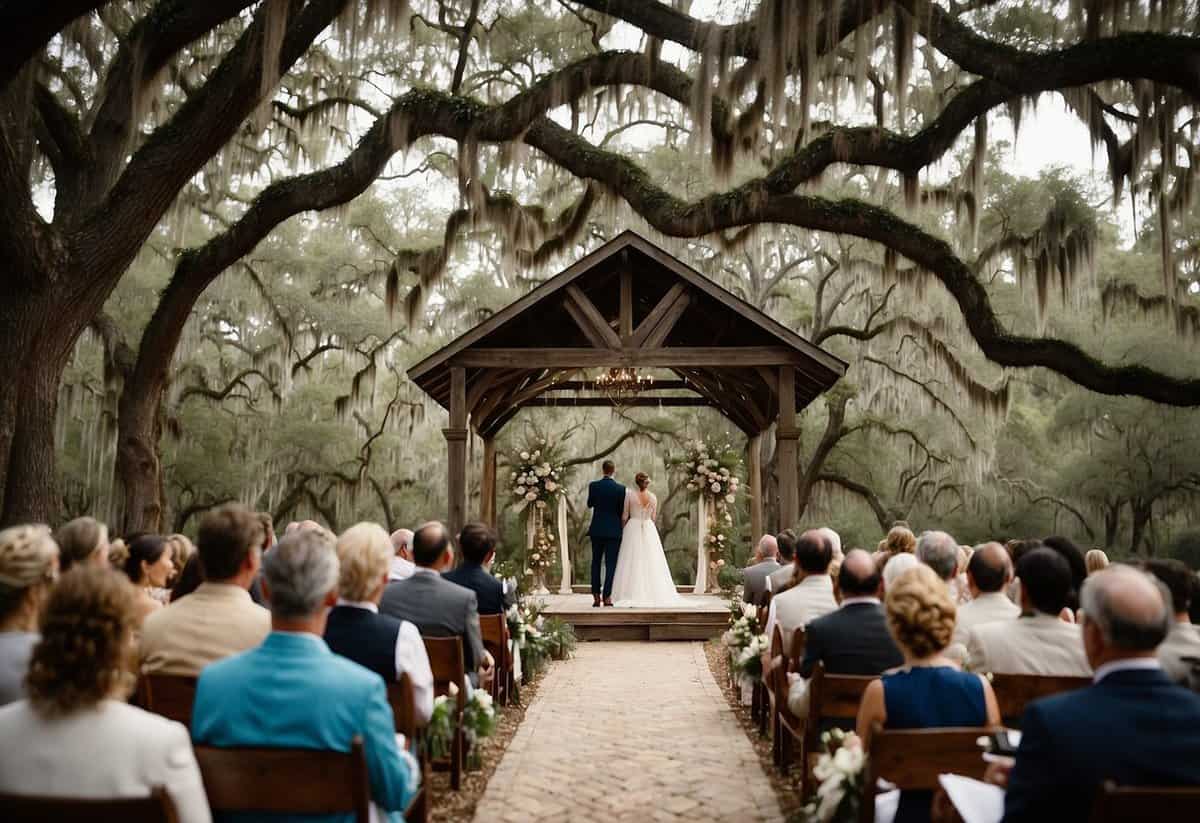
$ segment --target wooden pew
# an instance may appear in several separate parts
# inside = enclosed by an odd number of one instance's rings
[[[154,674],[142,674],[138,680],[135,695],[136,704],[146,710],[179,722],[190,728],[190,723],[198,678],[185,676]]]
[[[494,674],[491,682],[486,685],[488,691],[499,706],[508,706],[513,664],[510,646],[510,637],[507,624],[507,617],[503,614],[483,615],[479,617],[482,639],[485,648],[492,656],[495,662]]]
[[[768,732],[769,715],[767,686],[760,677],[754,683],[752,688],[751,719],[756,723],[760,735]],[[756,614],[756,618],[759,628],[764,630],[767,618],[771,596],[771,592],[764,592],[759,599]]]
[[[466,741],[462,726],[462,717],[466,702],[466,675],[463,656],[462,637],[445,638],[423,637],[433,674],[435,695],[451,695],[451,683],[457,690],[451,717],[452,736],[449,768],[451,775],[451,789],[459,790],[466,757]]]
[[[354,813],[357,823],[369,823],[371,800],[369,778],[362,739],[355,736],[348,753],[302,749],[196,746],[195,750],[209,804],[214,814],[237,811],[268,813],[313,814]]]
[[[813,671],[808,687],[809,713],[803,722],[803,730],[800,738],[801,786],[802,797],[810,787],[812,766],[820,748],[820,739],[823,723],[827,721],[855,721],[863,694],[870,683],[879,678],[875,676],[826,674],[824,662],[818,662]]]
[[[96,823],[176,823],[178,816],[171,798],[163,787],[154,787],[148,797],[138,798],[91,799],[50,797],[0,793],[0,808],[6,823]]]
[[[781,726],[781,714],[787,711],[788,673],[792,668],[793,663],[785,649],[781,627],[777,625],[774,629],[771,640],[771,661],[779,660],[778,665],[772,670],[767,679],[767,686],[769,702],[770,728],[772,744],[772,760],[778,766],[781,762],[781,750],[783,733]]]
[[[1122,823],[1133,820],[1151,823],[1162,821],[1187,821],[1200,819],[1200,787],[1137,787],[1119,786],[1109,780],[1098,793],[1089,819],[1091,823]]]
[[[1055,694],[1080,689],[1091,685],[1092,679],[1087,677],[1001,674],[992,674],[991,681],[997,700],[1003,722],[1007,727],[1018,728],[1026,706],[1032,701]]]
[[[428,764],[421,743],[423,725],[417,724],[414,695],[411,679],[405,672],[398,681],[387,684],[388,700],[393,712],[395,732],[405,736],[410,751],[417,760],[421,770],[421,786],[404,813],[405,823],[427,823],[429,810],[431,790],[428,778]]]
[[[936,728],[909,730],[885,730],[876,725],[872,733],[863,778],[860,817],[861,823],[873,823],[877,780],[882,777],[902,790],[937,790],[939,774],[950,773],[982,779],[986,766],[977,739],[991,733],[992,729],[985,727]]]

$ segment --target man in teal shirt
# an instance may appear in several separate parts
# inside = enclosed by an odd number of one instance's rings
[[[272,614],[272,631],[259,647],[207,666],[200,675],[193,709],[192,732],[194,743],[219,747],[269,747],[348,751],[355,736],[363,739],[373,801],[393,821],[402,821],[401,815],[418,787],[419,773],[412,758],[397,746],[393,717],[381,676],[331,652],[322,639],[326,618],[337,598],[338,560],[332,543],[321,532],[303,532],[286,537],[264,558],[262,581]],[[225,819],[258,820],[351,821],[354,815],[293,816],[240,813]]]

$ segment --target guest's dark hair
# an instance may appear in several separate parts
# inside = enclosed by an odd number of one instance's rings
[[[1043,545],[1061,555],[1067,562],[1070,569],[1072,581],[1072,588],[1067,605],[1074,610],[1079,608],[1079,595],[1083,582],[1087,576],[1087,567],[1084,553],[1068,538],[1061,536],[1044,537]]]
[[[432,567],[449,547],[449,536],[445,527],[441,523],[433,522],[425,525],[416,530],[412,543],[413,560],[416,565],[424,567]]]
[[[1005,546],[1009,553],[1014,565],[1026,554],[1034,549],[1042,547],[1042,541],[1038,538],[1026,538],[1024,539],[1011,539],[1006,542]]]
[[[615,463],[611,460],[605,460],[602,464],[602,471],[605,476],[613,474],[615,471]]]
[[[790,529],[784,529],[775,536],[779,554],[782,559],[789,561],[794,561],[796,544],[796,534]]]
[[[123,565],[123,570],[130,581],[136,584],[142,582],[144,575],[142,568],[142,561],[151,566],[159,560],[167,547],[167,541],[164,536],[156,534],[142,534],[128,541],[128,554]]]
[[[802,571],[809,573],[821,574],[827,572],[833,556],[831,542],[822,534],[816,530],[808,530],[801,534],[796,542],[795,554],[797,563]]]
[[[458,540],[459,547],[465,560],[469,563],[475,565],[482,565],[490,553],[494,551],[497,544],[497,537],[494,531],[484,523],[474,522],[466,525],[460,533]]]
[[[987,546],[995,546],[999,544],[986,544],[973,552],[969,561],[967,571],[980,591],[984,593],[991,593],[1000,591],[1005,585],[1009,570],[1007,556],[998,549],[987,551]],[[998,555],[999,563],[995,562],[996,558],[990,555]]]
[[[1072,587],[1071,569],[1066,559],[1060,554],[1046,547],[1039,547],[1023,555],[1017,564],[1016,575],[1020,580],[1022,588],[1037,611],[1047,614],[1056,615],[1064,608],[1068,606]]]
[[[1153,558],[1145,561],[1143,565],[1145,569],[1165,585],[1171,596],[1173,613],[1188,612],[1197,587],[1197,576],[1184,562],[1172,558]]]
[[[838,575],[838,585],[843,597],[851,597],[872,596],[877,594],[882,580],[882,575],[877,565],[873,562],[868,561],[867,565],[871,573],[865,577],[855,573],[854,569],[855,563],[848,564],[843,560]]]
[[[649,476],[643,472],[638,472],[635,476],[635,482],[639,489],[639,490],[644,491],[648,488],[650,480]]]
[[[238,573],[251,551],[261,550],[265,539],[265,532],[259,514],[238,503],[230,503],[210,510],[201,519],[197,536],[198,552],[202,564],[204,578],[208,580],[226,580],[233,577]]]
[[[199,555],[197,554],[188,559],[171,590],[170,599],[172,603],[193,592],[204,582],[204,576]]]

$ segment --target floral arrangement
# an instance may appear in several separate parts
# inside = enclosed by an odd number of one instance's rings
[[[575,648],[576,640],[573,626],[557,618],[546,618],[540,614],[540,608],[537,604],[525,605],[518,603],[508,609],[506,616],[510,635],[520,650],[525,678],[532,678],[550,660],[567,659]]]
[[[812,772],[819,782],[816,792],[804,808],[804,819],[821,823],[852,821],[858,820],[866,756],[860,738],[853,732],[845,732],[836,728],[822,734],[821,739],[825,748]]]
[[[543,509],[556,500],[558,495],[562,492],[566,471],[556,447],[548,444],[546,438],[536,435],[517,452],[508,458],[511,467],[510,488],[515,502],[523,509],[531,505]]]
[[[770,649],[770,645],[765,634],[755,634],[746,646],[742,647],[733,660],[733,666],[742,681],[748,680],[752,682],[761,679],[763,673],[762,658]]]
[[[479,740],[491,736],[496,728],[496,712],[491,695],[485,689],[474,689],[466,702],[462,717],[462,727],[473,762],[478,762],[478,751],[476,747]],[[452,694],[435,698],[433,711],[427,727],[424,739],[428,755],[434,759],[445,757],[450,751],[452,743],[452,714],[457,700],[457,688],[451,686]]]
[[[742,485],[738,475],[742,466],[739,453],[730,442],[697,439],[689,442],[684,456],[673,463],[684,475],[687,489],[692,497],[704,497],[707,522],[706,546],[708,560],[710,588],[716,586],[732,549],[735,537],[732,509]]]

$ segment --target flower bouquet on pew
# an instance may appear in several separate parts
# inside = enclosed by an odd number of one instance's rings
[[[462,727],[467,746],[468,768],[478,769],[481,765],[476,743],[494,733],[496,725],[496,712],[492,697],[483,689],[474,689],[464,708],[462,719]],[[453,739],[452,717],[457,698],[457,689],[451,686],[452,694],[437,697],[424,737],[427,757],[431,760],[441,759],[450,755]]]
[[[467,769],[478,770],[482,768],[482,758],[477,745],[478,741],[493,734],[496,727],[496,712],[491,695],[482,689],[475,689],[465,707],[463,717],[463,728],[467,743]]]
[[[861,741],[856,733],[833,729],[822,734],[821,740],[825,750],[820,755],[812,773],[819,783],[814,794],[803,809],[804,819],[816,823],[849,823],[858,820],[866,756]]]

